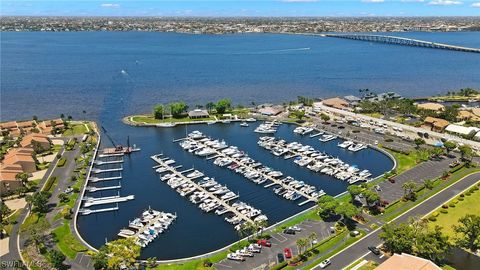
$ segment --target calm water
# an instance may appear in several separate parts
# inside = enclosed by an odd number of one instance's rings
[[[143,150],[125,159],[121,195],[135,194],[135,200],[120,205],[120,212],[80,217],[79,225],[82,235],[95,246],[116,238],[116,233],[149,206],[163,211],[177,212],[179,218],[169,232],[153,242],[143,253],[143,257],[155,256],[160,259],[177,258],[199,254],[219,248],[237,239],[233,227],[215,215],[205,214],[158,179],[152,168],[154,163],[148,156],[162,152],[174,158],[185,167],[194,166],[240,193],[240,199],[264,211],[269,217],[271,223],[285,218],[306,208],[276,197],[272,192],[258,186],[229,171],[183,151],[172,139],[184,136],[185,131],[182,127],[170,129],[138,128],[123,125],[120,120],[123,115],[146,112],[156,103],[183,100],[193,106],[228,96],[236,103],[248,105],[252,102],[281,102],[294,99],[299,95],[315,97],[355,94],[359,88],[368,88],[380,91],[392,90],[408,96],[422,96],[465,87],[480,88],[480,54],[387,45],[316,37],[266,34],[226,35],[189,35],[166,33],[110,32],[50,33],[34,33],[1,33],[0,116],[1,121],[24,118],[29,120],[34,114],[40,118],[57,117],[62,113],[78,118],[96,119],[118,143],[125,143],[127,136]],[[241,128],[237,125],[195,126],[210,136],[222,139],[247,151],[251,156],[276,169],[323,189],[330,195],[342,193],[346,187],[344,183],[299,168],[290,161],[276,158],[256,145],[257,136],[251,132],[253,127]],[[292,127],[284,126],[279,129],[278,136],[307,142],[361,168],[369,169],[377,175],[391,168],[391,161],[379,152],[367,150],[354,154],[339,149],[334,141],[323,145],[315,139],[296,137],[291,132]],[[404,36],[480,48],[480,32],[463,33],[398,33]]]
[[[142,253],[145,258],[155,256],[160,259],[171,259],[201,254],[222,247],[238,238],[233,226],[214,214],[205,214],[195,205],[179,195],[165,183],[160,181],[152,166],[157,165],[149,157],[155,154],[161,153],[174,159],[186,169],[193,166],[207,175],[216,178],[220,183],[225,184],[233,191],[240,194],[239,200],[246,202],[262,210],[269,218],[269,224],[273,224],[307,208],[310,204],[301,207],[297,205],[302,199],[292,202],[276,196],[270,189],[266,189],[247,180],[242,176],[213,164],[213,160],[208,161],[183,150],[173,139],[185,137],[185,126],[168,129],[123,126],[120,131],[130,135],[130,140],[142,148],[141,152],[136,153],[125,160],[121,194],[125,195],[134,194],[136,200],[120,204],[119,212],[79,217],[79,230],[88,242],[98,246],[104,244],[105,238],[114,239],[119,230],[128,225],[128,221],[140,215],[142,210],[150,206],[155,209],[178,213],[178,218],[169,231],[150,244]],[[197,129],[214,138],[221,138],[231,145],[237,146],[255,159],[270,167],[280,170],[285,174],[314,185],[333,196],[346,190],[346,183],[324,175],[313,173],[294,164],[292,160],[286,160],[274,156],[256,144],[259,135],[252,131],[257,124],[244,128],[236,124],[199,125],[188,127],[190,131]],[[371,171],[376,176],[392,168],[393,164],[391,160],[379,152],[369,149],[354,153],[337,147],[338,141],[323,143],[314,138],[297,136],[292,133],[294,126],[282,125],[276,135],[289,141],[300,141],[338,157],[346,162]],[[103,196],[116,194],[111,192],[103,192]]]
[[[177,100],[184,100],[193,105],[229,96],[237,103],[248,104],[252,101],[261,102],[278,102],[294,99],[299,95],[318,97],[356,93],[359,88],[368,88],[379,91],[393,90],[408,96],[422,96],[465,87],[480,87],[480,54],[397,46],[321,37],[267,34],[217,35],[194,35],[166,33],[119,32],[40,33],[1,33],[1,119],[29,118],[36,113],[40,117],[58,116],[61,112],[76,117],[102,118],[107,114],[114,116],[109,121],[120,115],[148,111],[152,104]],[[480,48],[480,32],[458,33],[400,33],[396,35]]]

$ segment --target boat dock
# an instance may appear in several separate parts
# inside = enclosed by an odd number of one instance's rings
[[[125,202],[134,199],[134,195],[130,195],[122,197],[117,195],[117,196],[102,197],[96,198],[83,198],[84,202],[85,200],[84,207],[88,207],[98,205],[116,203],[121,202]]]
[[[98,157],[101,158],[115,157],[124,156],[124,153],[101,153],[103,154],[99,154]]]
[[[96,165],[103,165],[112,164],[123,163],[123,158],[119,160],[103,161],[99,160],[95,160],[94,163]]]
[[[118,167],[120,168],[103,169],[101,169],[95,168],[91,170],[92,173],[97,174],[101,173],[110,172],[122,171],[123,169],[123,167]]]
[[[238,195],[228,200],[224,200],[219,198],[205,188],[201,186],[197,183],[191,178],[187,177],[183,174],[170,165],[164,162],[165,159],[160,158],[161,155],[155,155],[150,157],[160,165],[168,170],[172,174],[194,186],[196,191],[200,191],[208,195],[209,199],[213,200],[224,208],[229,210],[226,212],[231,212],[241,219],[246,222],[255,223],[252,219],[243,214],[235,208],[228,204],[228,201],[238,198]],[[187,170],[188,172],[192,170]]]
[[[230,156],[226,154],[220,150],[214,148],[210,148],[212,149],[212,155],[216,158],[224,158],[229,159],[240,166],[246,168],[246,171],[255,172],[259,174],[261,179],[262,178],[266,179],[272,182],[264,187],[269,187],[274,185],[278,185],[288,191],[294,192],[298,194],[306,199],[306,201],[301,203],[302,205],[308,202],[316,202],[321,195],[324,194],[319,194],[320,196],[316,197],[306,193],[299,188],[295,188],[282,181],[282,179],[278,179],[269,175],[263,171],[262,171],[257,168],[261,165],[256,165],[248,164],[242,161],[242,157],[234,157],[235,155]],[[210,147],[201,140],[195,140],[191,138],[186,139],[191,142],[196,144],[199,148],[204,149],[202,148]],[[209,157],[206,158],[209,159]]]
[[[120,183],[119,185],[115,186],[99,187],[88,186],[86,189],[88,192],[94,192],[106,190],[120,189],[121,187]]]
[[[106,177],[91,177],[89,178],[89,182],[93,182],[93,183],[97,182],[104,181],[119,180],[122,179],[122,175],[118,175],[120,176]]]
[[[115,211],[119,210],[118,203],[117,206],[108,208],[98,209],[93,210],[91,209],[82,208],[78,211],[83,215],[87,215],[91,214],[104,212]]]

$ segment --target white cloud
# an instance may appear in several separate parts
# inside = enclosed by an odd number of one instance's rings
[[[307,3],[312,2],[316,2],[319,0],[282,0],[282,2],[293,3]]]
[[[472,7],[476,8],[480,8],[480,2],[474,2],[476,3],[472,3],[471,6]]]
[[[426,0],[401,0],[401,2],[423,2]]]
[[[120,5],[115,3],[104,3],[100,5],[101,7],[106,8],[116,8],[120,7]]]
[[[461,1],[451,0],[433,0],[428,3],[428,5],[446,6],[453,5],[459,5],[463,3]]]
[[[367,3],[382,3],[385,1],[383,0],[362,0],[362,2]]]

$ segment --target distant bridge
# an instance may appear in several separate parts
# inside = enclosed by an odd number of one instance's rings
[[[382,35],[364,34],[319,34],[320,36],[329,37],[340,38],[381,43],[420,47],[439,49],[459,51],[467,52],[480,53],[480,48],[474,48],[458,46],[440,43],[426,41],[408,38],[399,37]]]

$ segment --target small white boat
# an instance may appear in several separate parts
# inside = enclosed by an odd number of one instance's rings
[[[242,127],[247,127],[250,125],[246,122],[243,122],[239,125]]]

